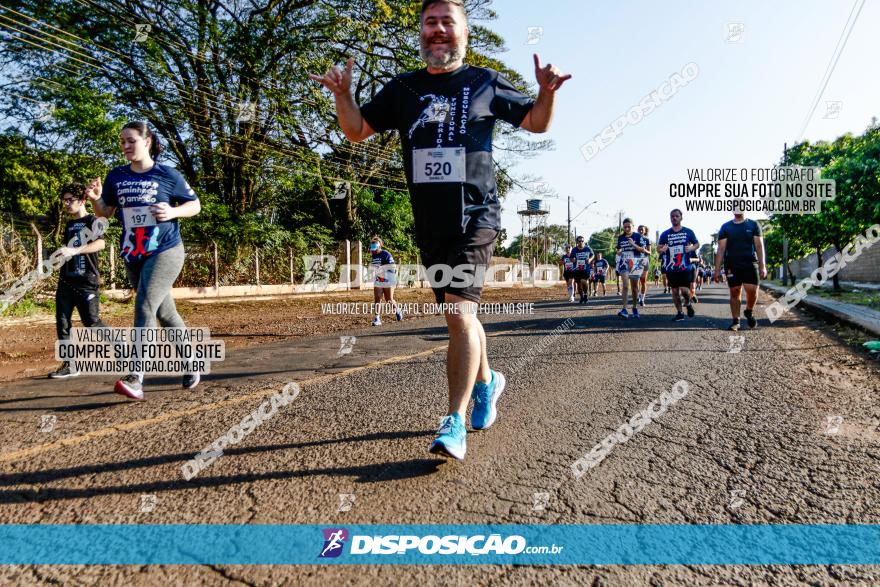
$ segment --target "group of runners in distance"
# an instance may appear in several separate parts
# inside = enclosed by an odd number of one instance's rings
[[[694,303],[698,303],[697,293],[706,283],[727,281],[730,289],[730,305],[733,319],[729,329],[734,331],[740,328],[741,289],[745,288],[747,307],[743,314],[750,328],[758,326],[753,314],[759,279],[766,277],[762,231],[758,223],[745,218],[741,211],[734,210],[734,220],[725,223],[719,232],[719,243],[716,267],[708,266],[699,253],[700,243],[692,230],[681,225],[682,213],[678,208],[670,212],[671,227],[661,234],[657,243],[658,265],[654,271],[654,284],[659,285],[662,277],[663,293],[671,293],[676,312],[672,319],[677,322],[696,315]],[[652,249],[648,228],[641,224],[634,233],[632,220],[628,217],[622,221],[622,233],[616,239],[615,272],[623,306],[617,315],[624,319],[640,318],[639,307],[645,307],[650,260]],[[595,253],[582,236],[577,236],[577,247],[566,246],[560,260],[570,302],[574,302],[576,292],[582,305],[587,303],[590,283],[595,297],[597,285],[601,284],[605,296],[605,279],[610,267],[600,252]],[[720,268],[723,259],[724,271]]]
[[[394,76],[368,103],[358,106],[352,94],[353,60],[311,78],[333,93],[339,126],[349,141],[361,142],[376,133],[398,131],[413,213],[415,238],[424,266],[466,267],[472,282],[431,283],[436,302],[455,307],[444,313],[449,335],[447,359],[448,409],[428,450],[432,453],[463,460],[466,452],[466,418],[470,399],[474,400],[470,421],[472,430],[487,430],[497,419],[497,402],[507,384],[504,375],[490,367],[485,332],[475,311],[484,286],[477,273],[489,264],[502,225],[491,149],[494,125],[499,120],[533,133],[546,133],[551,123],[556,92],[571,77],[534,55],[534,72],[538,87],[537,97],[526,96],[495,70],[464,63],[469,31],[463,0],[424,0],[421,7],[420,55],[428,67]],[[123,228],[120,249],[135,296],[134,326],[185,327],[170,292],[185,260],[178,220],[200,213],[199,199],[177,169],[155,162],[160,150],[159,138],[141,121],[124,126],[120,137],[122,152],[130,164],[113,168],[103,182],[97,178],[86,187],[68,187],[62,195],[71,219],[80,225],[94,221],[83,209],[88,198],[97,216],[117,218]],[[739,327],[741,287],[747,294],[745,317],[753,328],[758,279],[766,275],[760,225],[739,215],[721,228],[716,267],[702,268],[695,233],[681,224],[681,210],[671,211],[671,225],[653,245],[644,225],[635,230],[631,219],[624,220],[616,242],[614,264],[593,251],[581,235],[562,259],[569,300],[586,304],[591,293],[606,295],[606,280],[612,271],[620,278],[621,318],[639,318],[639,307],[645,304],[650,253],[656,245],[665,289],[672,293],[677,321],[693,315],[696,290],[708,278],[720,279],[722,258],[731,292],[732,330]],[[98,314],[96,252],[105,245],[102,240],[73,251],[58,286],[58,337],[69,335],[71,308],[76,307],[87,326],[102,326]],[[390,303],[397,320],[403,318],[394,300],[395,260],[378,236],[370,241],[371,265],[375,270],[374,301]],[[143,399],[143,373],[130,373],[116,382],[115,391],[132,399]],[[190,390],[200,382],[199,373],[185,373],[182,386]],[[60,377],[75,375],[66,364],[55,374]],[[378,313],[371,323],[382,324]]]

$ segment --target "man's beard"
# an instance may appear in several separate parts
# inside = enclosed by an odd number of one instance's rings
[[[453,48],[445,48],[440,56],[435,55],[432,45],[431,45],[423,39],[421,40],[420,55],[423,60],[429,67],[437,69],[445,69],[459,60],[463,59],[466,53],[466,42],[458,42]]]

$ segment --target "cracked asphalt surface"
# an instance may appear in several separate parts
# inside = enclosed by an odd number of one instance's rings
[[[508,386],[498,405],[499,419],[489,431],[468,433],[468,458],[462,463],[443,461],[426,451],[446,406],[445,331],[441,317],[409,321],[343,333],[358,337],[351,353],[339,355],[340,333],[233,349],[194,392],[181,391],[178,379],[147,379],[146,402],[132,403],[112,393],[113,377],[84,377],[62,382],[32,379],[0,384],[0,523],[239,523],[243,524],[464,523],[629,524],[880,523],[880,408],[880,370],[877,363],[828,334],[822,323],[794,310],[770,327],[762,318],[759,329],[742,331],[743,350],[731,353],[725,285],[703,290],[695,319],[672,324],[670,301],[655,288],[640,320],[620,320],[616,295],[592,300],[587,308],[561,301],[561,290],[550,290],[533,315],[483,316],[492,366],[507,376]],[[879,567],[823,566],[597,566],[563,567],[489,566],[279,566],[0,566],[0,582],[18,584],[181,584],[306,585],[347,584],[772,585],[878,584]],[[181,466],[289,381],[303,383],[299,397],[190,481],[183,480]],[[578,480],[572,476],[570,465],[680,379],[689,382],[689,394]],[[569,317],[575,323],[544,352],[517,369],[516,362]],[[349,511],[339,511],[340,493],[356,496]],[[535,510],[535,493],[550,493],[546,508]],[[56,417],[52,432],[39,431],[45,415]]]

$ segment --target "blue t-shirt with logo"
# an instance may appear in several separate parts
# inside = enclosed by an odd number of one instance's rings
[[[604,259],[598,259],[594,261],[594,267],[598,276],[604,276],[609,265],[608,260]]]
[[[695,234],[691,229],[682,226],[678,232],[674,231],[672,228],[668,229],[661,234],[658,243],[661,246],[665,244],[669,246],[666,256],[666,273],[676,273],[690,270],[692,266],[690,259],[691,254],[685,250],[690,245],[700,245]]]
[[[634,232],[629,236],[622,234],[617,237],[617,247],[619,258],[617,265],[617,269],[618,273],[628,273],[632,270],[636,259],[644,259],[648,254],[636,251],[635,246],[645,248],[650,244],[647,238],[640,234]],[[629,243],[630,238],[634,244]]]
[[[392,286],[396,284],[396,270],[395,261],[390,253],[384,249],[377,253],[370,252],[372,257],[370,270],[376,285],[385,284]]]
[[[570,257],[574,264],[574,271],[590,271],[589,258],[594,254],[592,249],[586,244],[583,249],[573,248]]]
[[[371,253],[372,257],[371,261],[371,265],[377,267],[387,265],[391,265],[395,264],[393,257],[388,251],[384,249],[378,253]]]
[[[166,165],[156,164],[150,170],[140,173],[132,171],[129,165],[117,167],[111,170],[104,182],[102,198],[105,206],[116,208],[116,218],[122,223],[123,229],[120,245],[120,256],[128,263],[138,263],[165,250],[172,248],[182,242],[177,218],[159,223],[150,211],[150,206],[157,203],[169,203],[172,207],[199,199],[179,171]]]
[[[571,271],[573,268],[573,262],[571,258],[570,254],[563,254],[561,258],[565,271]]]

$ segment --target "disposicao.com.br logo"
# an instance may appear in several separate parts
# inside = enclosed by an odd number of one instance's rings
[[[525,538],[519,535],[512,535],[504,537],[500,534],[458,535],[351,535],[349,555],[480,555],[560,554],[564,547],[555,545],[529,546]],[[319,558],[337,557],[343,552],[345,542],[349,537],[348,531],[342,528],[322,529],[324,536],[323,546]]]

